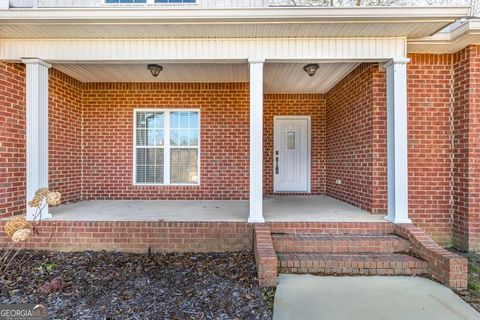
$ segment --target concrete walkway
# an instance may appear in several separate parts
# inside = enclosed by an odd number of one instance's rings
[[[440,284],[427,279],[415,277],[326,277],[307,275],[285,275],[281,274],[279,279],[274,308],[274,320],[290,320],[315,319],[338,320],[348,319],[355,320],[370,320],[374,319],[393,320],[470,320],[480,319],[480,315],[471,307],[449,289]]]

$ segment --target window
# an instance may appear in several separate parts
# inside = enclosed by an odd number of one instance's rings
[[[135,135],[134,184],[197,184],[199,180],[199,111],[195,110],[135,110]]]

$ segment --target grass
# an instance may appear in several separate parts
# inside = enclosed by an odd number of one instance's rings
[[[468,283],[468,289],[474,294],[480,296],[480,263],[478,260],[478,255],[474,252],[472,252],[467,255],[468,263],[468,272],[469,276]]]
[[[263,295],[264,300],[267,305],[269,311],[273,314],[274,303],[274,299],[276,290],[276,288],[272,287],[268,288],[264,288],[262,289]]]

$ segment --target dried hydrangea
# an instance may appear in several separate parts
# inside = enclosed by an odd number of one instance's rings
[[[25,229],[32,230],[33,228],[32,224],[22,217],[17,217],[10,220],[5,224],[4,229],[7,234],[8,235],[13,237],[14,233],[20,230]]]
[[[55,206],[59,204],[60,204],[61,196],[62,195],[58,192],[49,192],[46,197],[48,205],[51,206]]]
[[[20,229],[15,232],[12,237],[12,241],[15,243],[22,242],[26,240],[32,232],[30,229]]]
[[[59,204],[60,202],[61,197],[60,193],[56,192],[51,192],[46,188],[42,188],[36,191],[34,198],[27,204],[31,207],[39,207],[43,204],[45,200],[49,206],[54,206]]]
[[[48,195],[49,191],[49,189],[47,188],[42,188],[38,189],[35,193],[35,196],[38,197],[46,197]]]
[[[28,205],[31,207],[38,207],[42,204],[43,200],[42,198],[34,197],[30,202],[29,200]]]

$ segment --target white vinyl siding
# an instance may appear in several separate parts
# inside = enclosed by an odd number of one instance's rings
[[[105,4],[151,4],[149,5],[156,4],[160,5],[163,4],[194,4],[197,2],[194,0],[105,0]]]
[[[147,3],[147,0],[105,0],[105,3],[108,4],[130,4],[143,3]]]
[[[128,6],[129,4],[134,6],[145,5],[145,1],[150,5],[160,6],[165,5],[176,5],[183,6],[196,5],[202,7],[221,7],[225,8],[244,7],[268,7],[271,1],[267,0],[197,0],[194,2],[190,0],[183,1],[173,0],[168,1],[164,0],[157,0],[156,4],[154,0],[145,0],[144,3],[134,3],[142,1],[130,1],[124,5]],[[23,7],[30,8],[35,6],[42,7],[58,8],[79,7],[94,7],[111,6],[112,4],[108,3],[104,0],[10,0],[10,7]],[[117,3],[124,2],[121,0],[117,1]]]
[[[134,113],[134,184],[143,185],[195,185],[199,183],[200,135],[200,115],[198,110],[136,109]]]

